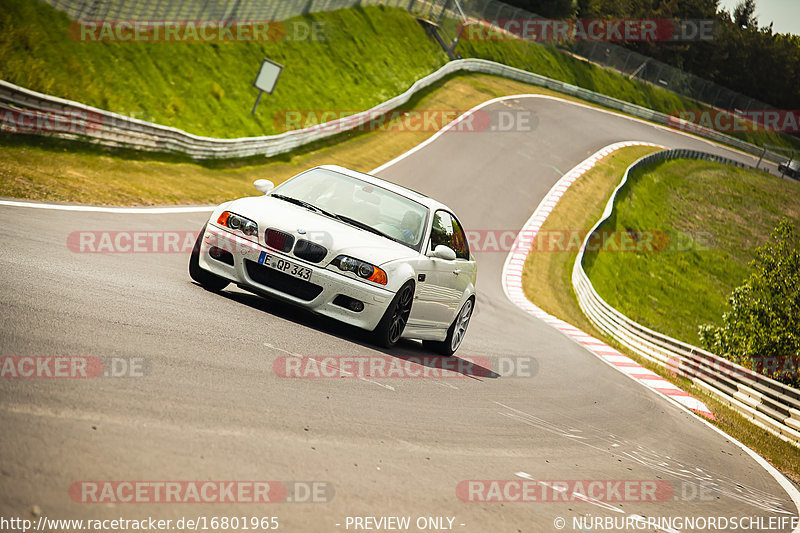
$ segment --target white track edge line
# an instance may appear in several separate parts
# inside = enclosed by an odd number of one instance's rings
[[[590,105],[549,95],[535,94],[518,94],[494,98],[477,105],[446,125],[432,136],[404,153],[372,170],[369,174],[375,174],[395,164],[435,141],[440,136],[455,126],[469,115],[489,105],[505,100],[525,98],[541,98],[565,103],[612,115],[651,126],[655,128],[682,135],[755,159],[752,155],[687,132],[671,128],[642,119]],[[21,207],[67,211],[108,213],[117,214],[161,214],[207,212],[212,211],[216,206],[190,206],[168,207],[139,208],[133,207],[106,207],[86,205],[67,205],[54,203],[7,200],[0,200],[0,206]]]
[[[744,451],[769,473],[786,492],[795,505],[800,516],[800,490],[786,478],[783,474],[757,453],[738,440],[723,431],[685,405],[645,384],[640,380],[621,371],[603,357],[572,339],[588,351],[613,368],[660,396],[697,419],[726,439],[735,444]],[[567,176],[573,173],[577,173],[579,168],[586,165],[592,161],[600,161],[596,158],[600,153],[610,149],[609,155],[623,146],[646,145],[657,146],[650,143],[627,143],[623,142],[613,144],[603,148],[562,175]],[[513,251],[507,257],[501,275],[501,279],[504,292],[511,303],[528,314],[535,317],[528,310],[521,307],[513,300],[509,294],[506,280],[507,268],[512,258]],[[558,188],[562,186],[560,178],[547,194],[523,227],[524,228],[531,224],[533,220],[544,208],[544,204]],[[792,533],[800,533],[799,525]],[[567,332],[561,332],[566,335],[571,338]],[[580,173],[581,176],[585,171]]]
[[[108,207],[85,205],[70,205],[47,203],[32,202],[11,200],[0,200],[0,206],[6,206],[79,212],[95,212],[119,214],[160,214],[183,213],[208,212],[215,210],[215,206],[187,206],[165,207],[154,207],[150,208],[140,207]]]
[[[698,140],[738,153],[753,157],[749,154],[745,154],[734,149],[688,133],[663,126],[641,119],[603,109],[593,106],[557,97],[546,95],[519,94],[491,99],[474,107],[451,122],[432,136],[399,156],[369,172],[374,174],[386,169],[430,144],[462,120],[467,115],[499,101],[522,98],[543,98],[562,102],[617,116]],[[157,214],[203,212],[213,211],[214,206],[196,207],[169,207],[145,208],[103,207],[84,205],[66,205],[4,200],[0,200],[0,205],[7,206],[72,211],[116,213],[117,214]],[[721,430],[685,406],[673,401],[673,403],[743,449],[747,453],[774,478],[789,495],[800,513],[800,491],[781,473],[755,452],[736,439]],[[510,253],[502,270],[502,283],[504,291],[510,301],[505,280],[506,268],[511,257]],[[792,533],[800,533],[799,525]]]
[[[739,153],[733,149],[681,131],[668,128],[643,120],[612,112],[587,105],[555,97],[543,95],[516,95],[496,98],[478,105],[457,118],[431,137],[406,152],[369,172],[375,174],[390,167],[428,145],[461,121],[465,115],[477,111],[490,104],[505,100],[523,97],[538,97],[547,98],[589,108],[613,115],[640,122],[662,129],[704,141],[715,146],[720,146],[728,150]],[[744,451],[758,464],[767,471],[786,492],[795,505],[800,516],[800,491],[784,475],[758,454],[742,443],[715,426],[707,420],[687,407],[671,399],[664,394],[647,387],[647,388],[660,395],[701,422],[726,439],[732,442]],[[507,298],[516,306],[509,296],[505,279],[506,268],[511,259],[511,252],[507,257],[502,272],[502,285]],[[532,220],[543,205],[541,202],[526,224]],[[585,162],[581,162],[564,175],[566,175],[580,167]],[[792,533],[800,533],[799,525]],[[548,194],[559,185],[558,181]],[[647,386],[639,381],[642,386]],[[634,379],[631,375],[627,377]]]

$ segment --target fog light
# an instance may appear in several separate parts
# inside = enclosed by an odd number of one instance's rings
[[[209,250],[210,257],[216,260],[227,264],[234,267],[234,258],[232,254],[228,251],[215,246],[212,246]]]
[[[340,294],[333,300],[333,304],[349,310],[353,312],[360,312],[364,310],[365,306],[363,302],[345,295]]]

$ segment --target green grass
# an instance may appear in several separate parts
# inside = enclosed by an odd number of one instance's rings
[[[764,244],[783,215],[800,222],[800,184],[770,176],[762,172],[709,162],[690,160],[676,160],[648,166],[634,175],[615,203],[614,215],[599,228],[604,231],[623,231],[630,230],[663,232],[670,238],[665,250],[649,252],[586,253],[585,268],[599,295],[611,305],[634,320],[655,330],[699,346],[698,325],[706,323],[719,323],[727,307],[727,297],[749,274],[748,264],[755,256],[755,248]]]
[[[800,482],[800,451],[795,447],[752,423],[689,381],[669,373],[662,367],[640,357],[604,334],[592,325],[581,311],[571,285],[571,273],[577,253],[557,251],[553,252],[532,252],[526,260],[523,273],[523,288],[528,299],[549,313],[608,343],[649,369],[685,390],[704,403],[715,416],[713,424],[755,451],[795,482]],[[567,190],[542,226],[542,232],[563,230],[563,228],[589,230],[601,215],[606,203],[628,166],[639,158],[657,149],[645,147],[631,147],[619,150],[602,160],[592,169],[586,173]],[[627,276],[627,272],[620,270],[618,274]],[[770,177],[776,183],[786,183]],[[706,205],[704,200],[698,206]],[[690,211],[693,215],[698,209]]]
[[[259,156],[248,159],[194,162],[185,157],[167,154],[147,154],[147,159],[135,151],[112,149],[60,140],[54,138],[0,133],[0,196],[47,201],[61,201],[100,205],[129,205],[212,204],[253,193],[252,182],[259,178],[269,178],[277,184],[300,171],[322,164],[336,164],[363,171],[368,171],[412,148],[432,135],[435,131],[403,131],[395,128],[395,122],[388,122],[385,128],[370,132],[346,132],[329,139],[268,159]],[[415,95],[405,108],[409,110],[463,111],[492,98],[516,94],[543,94],[581,103],[579,98],[562,95],[554,91],[499,77],[479,74],[458,74],[441,81]],[[594,201],[605,202],[605,195],[601,192]]]
[[[404,91],[415,81],[436,70],[448,60],[446,54],[426,34],[413,17],[401,9],[380,7],[355,8],[294,18],[284,22],[287,27],[316,24],[326,41],[284,39],[278,42],[82,42],[69,36],[69,18],[39,0],[3,0],[0,22],[0,79],[40,92],[74,100],[106,110],[178,128],[194,134],[226,138],[274,134],[287,130],[286,121],[276,117],[281,110],[333,110],[354,112],[367,109]],[[263,95],[255,117],[250,112],[258,92],[252,84],[264,56],[285,66],[273,95]]]
[[[79,32],[70,32],[70,19],[41,1],[4,0],[0,21],[0,79],[34,90],[73,100],[113,112],[182,129],[193,134],[226,138],[275,134],[298,126],[296,122],[287,122],[283,113],[296,110],[317,112],[318,120],[324,110],[347,114],[367,109],[406,90],[411,84],[445,64],[447,56],[406,11],[377,5],[313,14],[284,21],[288,37],[276,42],[87,42],[74,39]],[[463,40],[457,50],[462,56],[491,59],[666,113],[699,107],[696,103],[675,94],[572,57],[537,43],[508,40],[493,42]],[[285,65],[274,95],[264,95],[255,116],[249,114],[258,91],[251,86],[264,56]],[[773,133],[742,133],[749,142],[783,145],[793,142]],[[299,40],[290,37],[314,24],[321,39]],[[453,34],[456,25],[443,21]]]
[[[235,197],[255,194],[251,183],[257,178],[267,178],[278,183],[305,169],[322,164],[338,164],[361,171],[369,171],[413,147],[433,135],[435,131],[400,131],[390,122],[386,128],[374,132],[344,133],[333,138],[268,160],[262,157],[236,161],[211,161],[200,164],[176,156],[160,155],[143,160],[136,152],[115,151],[43,137],[26,137],[0,133],[0,196],[50,201],[63,201],[107,205],[165,205],[169,204],[218,203]],[[503,78],[477,74],[452,76],[419,93],[407,105],[408,110],[463,111],[498,96],[525,93],[556,94],[550,91]]]
[[[542,226],[541,231],[543,235],[566,230],[586,232],[597,222],[610,194],[627,166],[638,158],[661,149],[641,146],[622,149],[599,161],[589,174],[584,175],[565,192],[558,204]],[[551,250],[546,246],[537,246],[527,257],[523,272],[523,288],[527,297],[541,308],[554,316],[570,316],[573,324],[588,332],[593,328],[584,316],[573,293],[571,280],[572,266],[577,255],[575,251],[566,251],[558,248]],[[581,206],[573,210],[561,209],[562,205]],[[546,284],[536,280],[548,280]]]

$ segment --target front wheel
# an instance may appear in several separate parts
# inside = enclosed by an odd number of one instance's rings
[[[464,304],[448,330],[447,336],[445,340],[440,342],[434,341],[423,341],[423,346],[436,352],[446,356],[452,356],[460,346],[463,341],[470,320],[474,309],[474,301],[471,297]]]
[[[225,288],[231,282],[203,269],[199,265],[199,257],[201,250],[203,239],[207,225],[207,223],[200,232],[197,238],[190,256],[189,265],[189,273],[191,278],[207,290],[214,291],[219,291]]]
[[[374,331],[375,340],[378,345],[389,348],[395,345],[399,340],[407,323],[410,313],[413,300],[414,288],[413,281],[409,281],[400,288],[388,307],[381,320],[376,327]]]

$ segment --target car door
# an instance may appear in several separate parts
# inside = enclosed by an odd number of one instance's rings
[[[460,222],[452,213],[447,213],[451,216],[452,232],[450,247],[456,252],[456,260],[447,262],[451,264],[450,276],[444,275],[443,283],[447,285],[451,296],[450,305],[450,314],[446,321],[446,325],[450,325],[458,312],[465,293],[475,283],[476,275],[476,264],[471,257],[465,232]]]
[[[420,310],[418,318],[430,326],[438,328],[446,328],[452,323],[463,295],[474,278],[474,262],[470,261],[467,241],[462,227],[452,214],[444,210],[437,210],[432,218],[431,236],[425,250],[428,257],[418,271],[425,281],[417,279],[417,300],[415,304]],[[456,260],[449,260],[428,255],[439,245],[448,246],[456,252]]]

